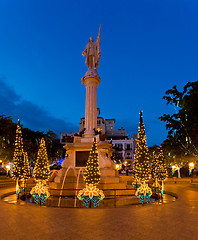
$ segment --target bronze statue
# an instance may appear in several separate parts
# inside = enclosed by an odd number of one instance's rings
[[[101,36],[100,34],[101,26],[100,24],[99,31],[96,42],[95,43],[93,37],[90,37],[89,42],[86,46],[82,54],[82,56],[86,56],[86,64],[89,69],[95,69],[97,70],[99,65],[99,61],[101,56],[100,43]]]

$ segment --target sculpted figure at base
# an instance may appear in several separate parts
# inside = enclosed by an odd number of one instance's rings
[[[101,56],[100,43],[101,36],[100,34],[101,26],[100,24],[99,33],[96,41],[95,43],[93,37],[90,37],[89,42],[86,46],[82,54],[82,56],[86,56],[86,64],[89,69],[95,69],[97,70],[99,65],[99,61]]]

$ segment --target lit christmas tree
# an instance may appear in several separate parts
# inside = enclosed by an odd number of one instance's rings
[[[153,152],[153,155],[151,165],[151,176],[154,182],[157,180],[157,170],[159,166],[158,162],[159,162],[155,152]]]
[[[39,148],[38,154],[34,170],[34,176],[36,180],[45,180],[47,181],[49,177],[50,173],[50,169],[49,165],[47,152],[45,144],[45,141],[43,137],[41,140],[41,142]]]
[[[22,131],[20,126],[20,122],[18,119],[18,122],[16,132],[15,148],[13,160],[14,164],[13,166],[13,170],[12,174],[14,179],[17,180],[17,184],[18,184],[18,180],[20,180],[24,178],[25,173],[24,162],[23,145]]]
[[[99,183],[100,179],[99,163],[97,147],[96,140],[96,138],[94,138],[93,144],[89,156],[87,163],[86,169],[84,175],[85,180],[86,184],[86,188],[83,188],[85,189],[79,191],[78,195],[78,199],[83,201],[83,205],[87,207],[91,207],[91,203],[93,203],[94,207],[95,207],[99,206],[99,202],[105,198],[103,191],[97,188],[96,185]]]
[[[149,180],[150,176],[149,157],[147,144],[146,146],[146,138],[144,124],[143,125],[142,111],[140,111],[140,116],[139,129],[136,147],[135,150],[134,170],[135,177],[136,181],[137,182],[141,183]]]
[[[97,185],[99,183],[100,179],[99,163],[97,147],[96,140],[96,138],[94,138],[93,144],[90,153],[87,163],[87,164],[84,176],[85,177],[85,181],[87,185],[90,184]]]
[[[30,169],[29,165],[28,156],[27,152],[24,152],[24,178],[27,179],[30,177]]]
[[[153,157],[151,171],[151,175],[154,182],[154,185],[153,185],[156,190],[158,189],[158,192],[160,192],[162,198],[163,198],[164,186],[164,180],[166,180],[168,176],[167,168],[164,161],[164,157],[162,148],[160,146],[159,151],[159,153],[157,154],[153,153]]]
[[[156,174],[154,175],[158,182],[159,181],[163,181],[167,179],[168,175],[167,168],[164,160],[164,156],[162,148],[160,147],[158,156],[157,157],[157,162],[154,173]]]

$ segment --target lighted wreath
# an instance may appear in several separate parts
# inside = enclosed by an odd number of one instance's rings
[[[137,189],[136,194],[137,197],[141,199],[139,200],[143,203],[141,204],[144,204],[144,200],[146,199],[147,203],[150,202],[150,198],[152,194],[152,191],[150,187],[144,182],[141,186]]]
[[[30,193],[33,196],[34,200],[35,203],[38,204],[40,203],[42,205],[44,204],[47,198],[49,198],[50,194],[46,186],[46,185],[45,181],[40,181],[35,185],[37,186],[33,187]]]
[[[87,187],[82,190],[80,190],[77,197],[78,197],[78,199],[83,201],[83,205],[87,207],[88,208],[91,201],[94,205],[94,207],[99,206],[99,202],[104,199],[105,195],[104,195],[103,191],[95,187],[97,186],[94,186],[96,185],[90,184],[85,186]]]

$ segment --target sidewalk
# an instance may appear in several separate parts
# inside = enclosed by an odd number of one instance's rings
[[[165,190],[175,192],[179,197],[176,202],[160,205],[130,206],[118,208],[96,209],[50,208],[33,205],[27,205],[21,206],[10,204],[0,201],[0,223],[1,221],[0,230],[2,239],[7,240],[7,239],[24,240],[29,239],[42,240],[44,239],[49,240],[54,239],[63,240],[61,239],[69,240],[82,239],[87,240],[91,239],[98,240],[108,240],[112,239],[129,240],[178,240],[189,239],[194,240],[198,239],[197,234],[198,212],[198,185],[183,184],[167,184]],[[0,189],[0,194],[5,193],[6,189]]]

